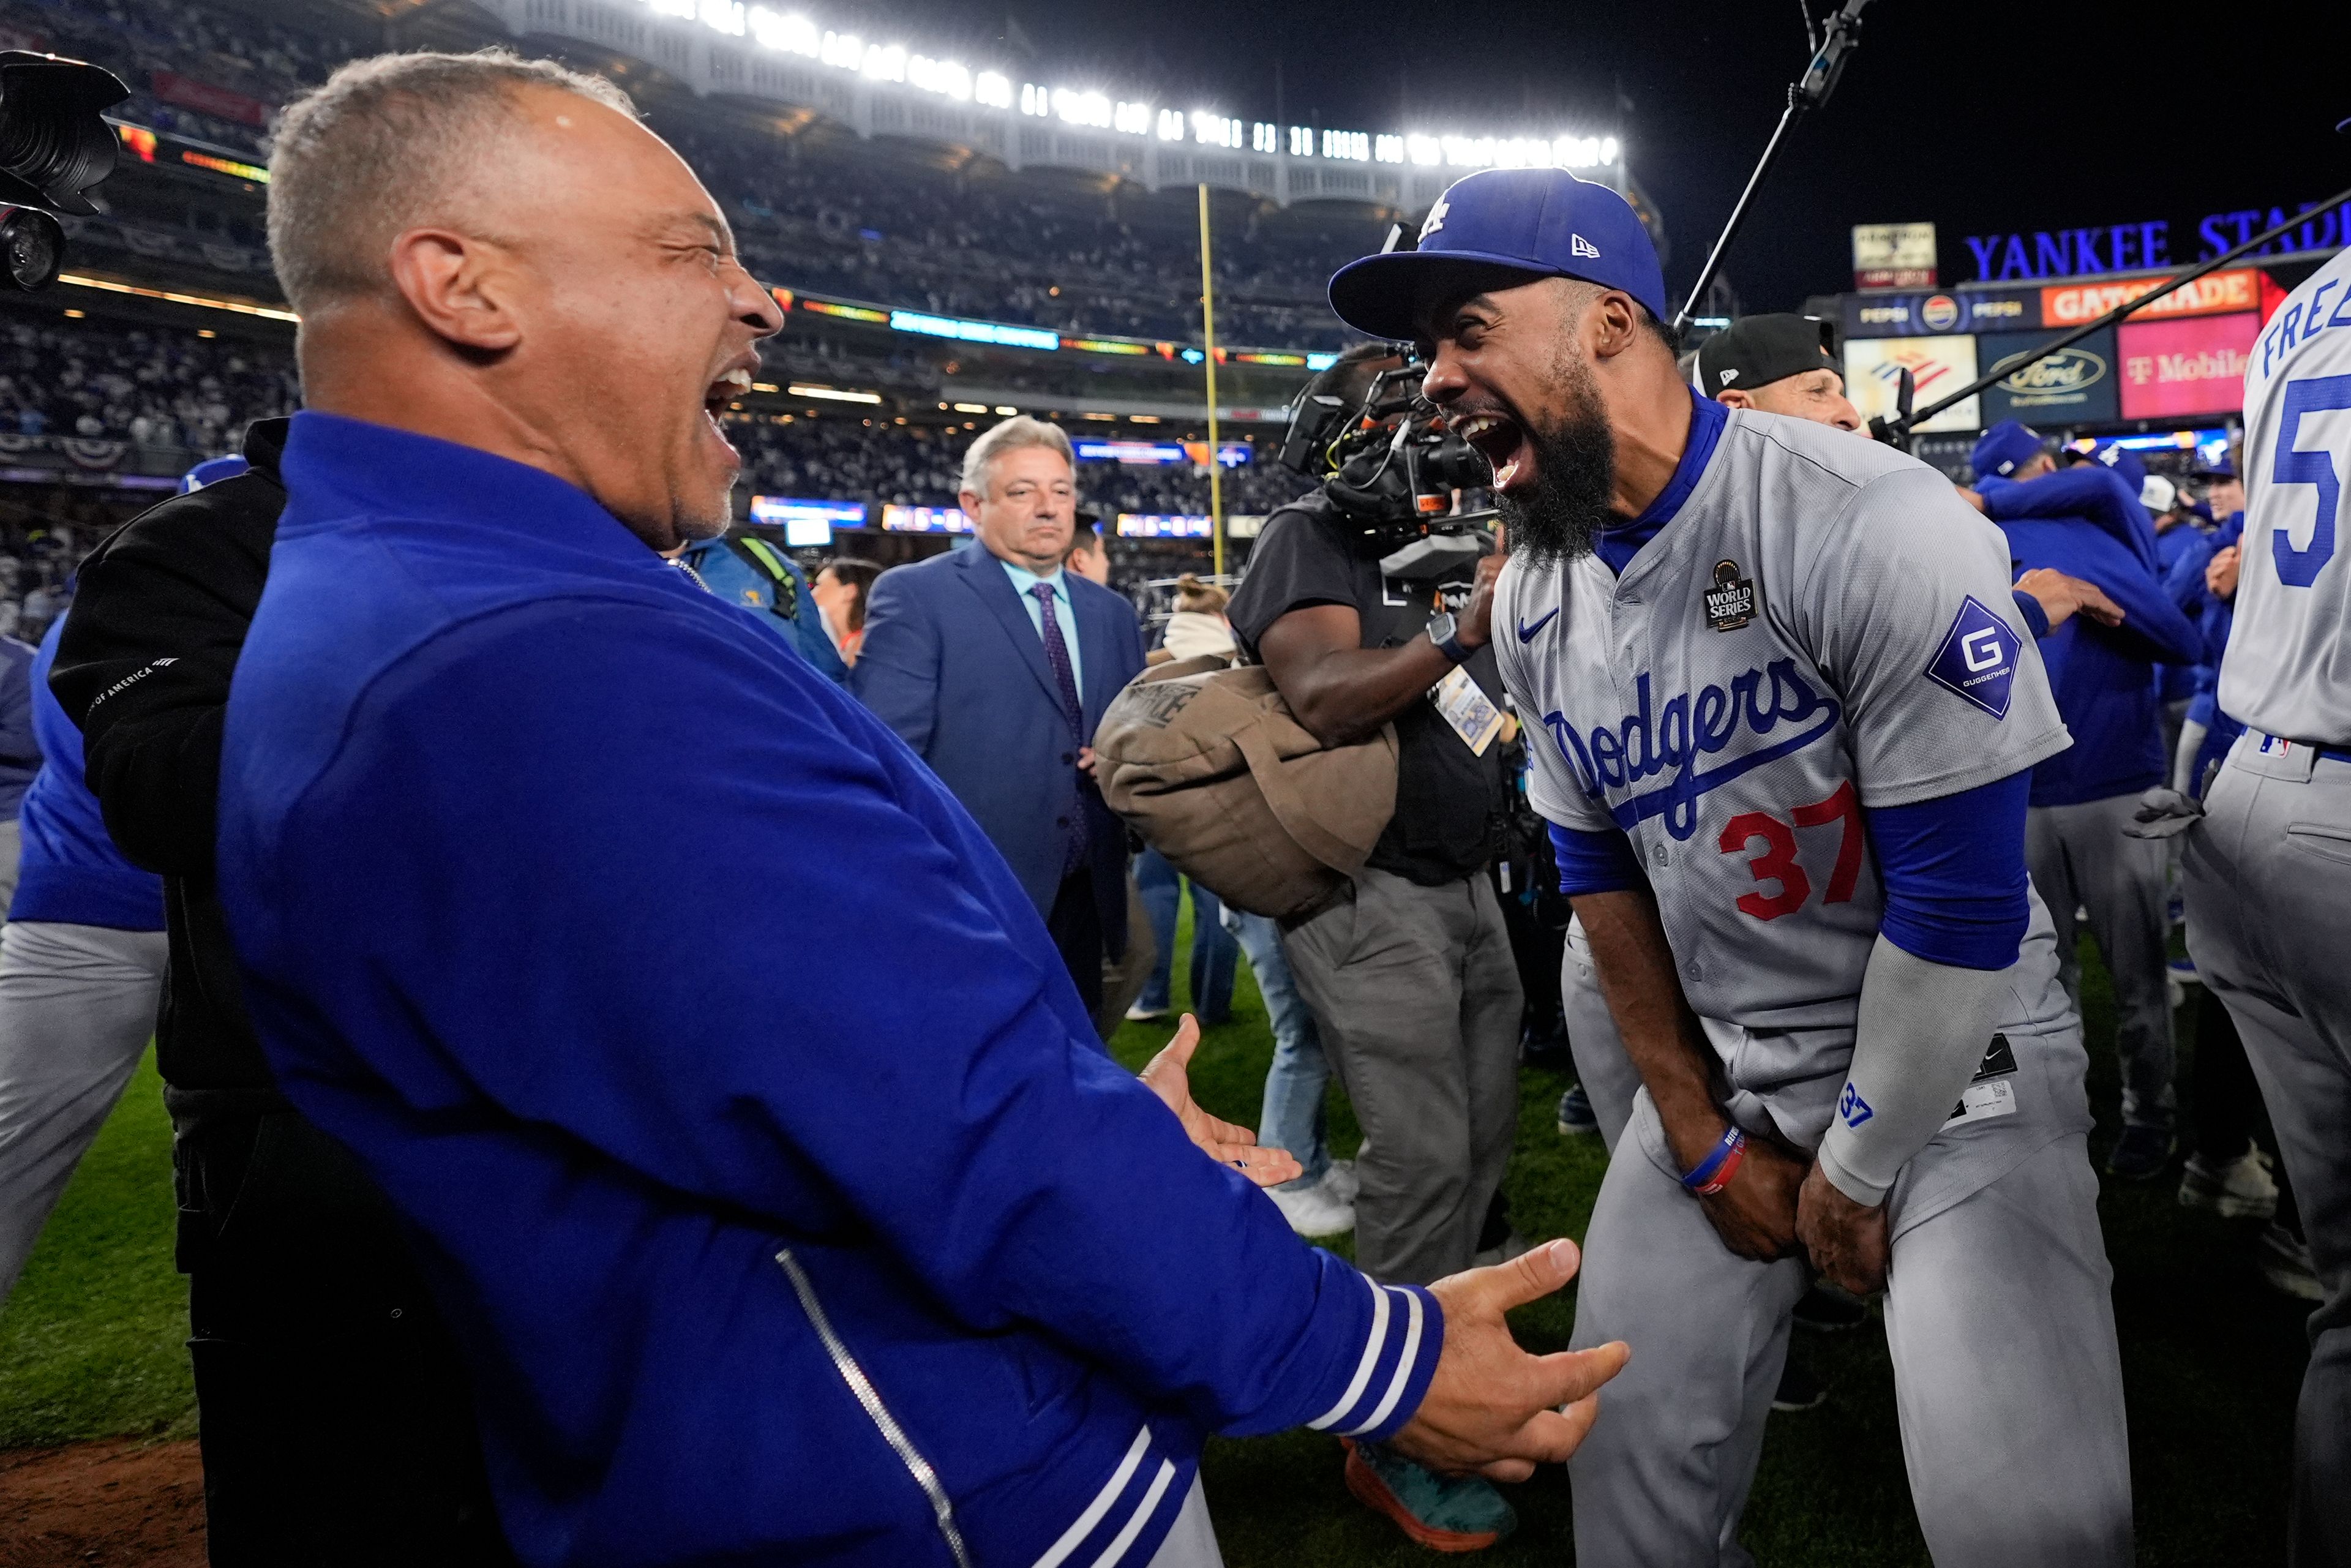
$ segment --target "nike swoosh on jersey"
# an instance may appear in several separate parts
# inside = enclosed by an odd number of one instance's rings
[[[1518,632],[1522,643],[1530,642],[1560,613],[1560,609],[1555,607],[1530,625],[1521,619],[1518,625]]]

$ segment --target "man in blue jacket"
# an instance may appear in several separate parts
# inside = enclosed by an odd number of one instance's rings
[[[1975,503],[2006,532],[2014,562],[2022,569],[2053,569],[2096,585],[2122,612],[2120,625],[2078,615],[2040,640],[2040,652],[2074,745],[2034,768],[2026,841],[2030,873],[2056,922],[2063,977],[2079,1005],[2074,911],[2084,908],[2112,977],[2117,1007],[2125,1132],[2108,1158],[2108,1170],[2127,1180],[2158,1176],[2175,1153],[2174,1038],[2167,982],[2166,850],[2162,844],[2125,835],[2142,791],[2165,782],[2168,770],[2155,673],[2157,664],[2199,663],[2203,643],[2162,588],[2151,521],[2129,481],[2096,460],[2058,470],[2034,431],[2011,420],[1987,431],[1974,450]]]
[[[1018,415],[986,431],[967,449],[960,501],[973,526],[973,545],[885,573],[874,582],[851,689],[934,769],[1001,852],[1046,923],[1089,1009],[1100,1008],[1102,960],[1125,950],[1127,830],[1102,800],[1091,776],[1091,740],[1107,706],[1144,664],[1140,626],[1127,600],[1063,567],[1076,527],[1072,444],[1059,426]]]
[[[678,558],[711,592],[726,601],[763,612],[763,623],[828,679],[840,685],[847,682],[849,670],[824,628],[804,574],[780,549],[749,533],[731,531],[726,537],[693,542]]]
[[[285,111],[271,160],[271,252],[301,327],[304,395],[281,461],[287,494],[266,590],[235,674],[221,760],[219,890],[262,1041],[288,1098],[356,1153],[405,1217],[471,1369],[502,1527],[532,1568],[798,1563],[1207,1568],[1218,1559],[1194,1475],[1206,1435],[1305,1426],[1399,1445],[1437,1466],[1516,1479],[1574,1448],[1625,1349],[1533,1359],[1510,1343],[1501,1309],[1564,1282],[1567,1243],[1423,1288],[1381,1285],[1297,1241],[1251,1183],[1294,1176],[1297,1164],[1199,1113],[1183,1084],[1189,1031],[1140,1083],[1105,1056],[1031,900],[969,815],[883,723],[661,555],[722,529],[738,459],[712,416],[748,381],[780,316],[739,263],[719,208],[609,83],[512,56],[408,54],[351,63]],[[664,829],[684,821],[727,851],[705,853]]]

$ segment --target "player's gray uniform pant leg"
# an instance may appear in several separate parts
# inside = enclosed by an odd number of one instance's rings
[[[1572,1346],[1582,1350],[1621,1338],[1633,1348],[1632,1359],[1602,1395],[1603,1415],[1570,1462],[1577,1562],[1642,1568],[1748,1568],[1753,1560],[1736,1541],[1737,1527],[1760,1454],[1765,1422],[1785,1359],[1793,1307],[1807,1288],[1806,1270],[1796,1259],[1764,1264],[1735,1256],[1723,1246],[1698,1204],[1648,1154],[1663,1143],[1654,1109],[1645,1090],[1636,1096],[1621,1158],[1612,1155],[1586,1235]]]
[[[1515,1133],[1518,1044],[1524,1000],[1497,897],[1483,874],[1432,888],[1368,868],[1355,875],[1351,896],[1284,932],[1283,945],[1296,984],[1316,1017],[1324,1048],[1354,1108],[1365,1138],[1357,1158],[1356,1262],[1376,1280],[1423,1284],[1469,1266],[1489,1203],[1500,1184]]]
[[[1203,1489],[1196,1477],[1174,1525],[1146,1568],[1223,1568],[1223,1563],[1206,1502]]]
[[[2118,1346],[2111,1306],[2112,1274],[2096,1215],[2097,1184],[2083,1134],[2074,1134],[2044,1147],[1997,1182],[1901,1235],[1895,1248],[1884,1312],[1907,1468],[1917,1516],[1936,1568],[2068,1568],[2074,1564],[2128,1564],[2133,1559],[2131,1483]]]
[[[2132,1561],[2131,1501],[2119,1357],[2085,1134],[2064,1130],[1968,1196],[1953,1198],[1949,1167],[1915,1181],[1921,1161],[1982,1162],[1987,1145],[1931,1145],[1896,1188],[1886,1322],[1914,1502],[1937,1568],[2122,1568]],[[1635,1355],[1603,1396],[1604,1415],[1571,1462],[1578,1561],[1647,1568],[1743,1568],[1752,1561],[1735,1538],[1807,1271],[1793,1259],[1763,1265],[1730,1254],[1694,1201],[1656,1161],[1663,1138],[1646,1092],[1636,1102],[1626,1157],[1611,1160],[1587,1237],[1573,1346],[1625,1339]]]
[[[1562,969],[1562,990],[1571,1052],[1606,1148],[1612,1156],[1631,1114],[1634,1096],[1641,1086],[1637,1071],[1633,1065],[1604,999],[1580,920],[1572,918],[1567,933]]]
[[[153,1031],[167,953],[166,935],[58,923],[16,921],[0,928],[0,1301],[8,1294],[53,1207],[120,1096]]]
[[[2190,949],[2203,980],[2225,1004],[2239,1029],[2271,1114],[2325,1300],[2309,1320],[2312,1351],[2297,1408],[2290,1560],[2296,1568],[2351,1564],[2351,763],[2314,759],[2300,747],[2278,758],[2260,757],[2246,737],[2220,768],[2208,801],[2208,819],[2191,831],[2185,862]]]
[[[2170,1127],[2175,1117],[2175,1046],[2167,981],[2166,846],[2160,841],[2131,838],[2121,831],[2133,818],[2137,798],[2133,794],[2067,806],[2031,808],[2027,823],[2027,869],[2055,925],[2062,981],[2078,1010],[2081,1003],[2076,907],[2087,910],[2091,930],[2113,981],[2123,1082],[2123,1114],[2126,1124]]]

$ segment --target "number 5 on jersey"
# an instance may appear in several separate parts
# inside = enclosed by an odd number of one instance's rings
[[[1822,899],[1823,904],[1850,902],[1855,892],[1864,858],[1865,832],[1863,818],[1853,782],[1847,779],[1826,799],[1792,809],[1791,822],[1762,811],[1742,812],[1729,820],[1719,837],[1719,848],[1723,854],[1742,854],[1758,840],[1765,846],[1747,864],[1759,887],[1738,897],[1736,907],[1756,919],[1769,921],[1798,911],[1810,897],[1813,883],[1799,860],[1796,830],[1843,821],[1836,858]]]

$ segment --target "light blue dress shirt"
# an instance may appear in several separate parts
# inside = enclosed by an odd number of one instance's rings
[[[1054,611],[1070,659],[1073,681],[1081,699],[1084,689],[1082,658],[1074,611],[1064,570],[1058,566],[1050,576],[1041,576],[999,557],[998,560],[1015,588],[1041,641],[1044,634],[1040,605],[1031,590],[1041,581],[1052,584]]]

